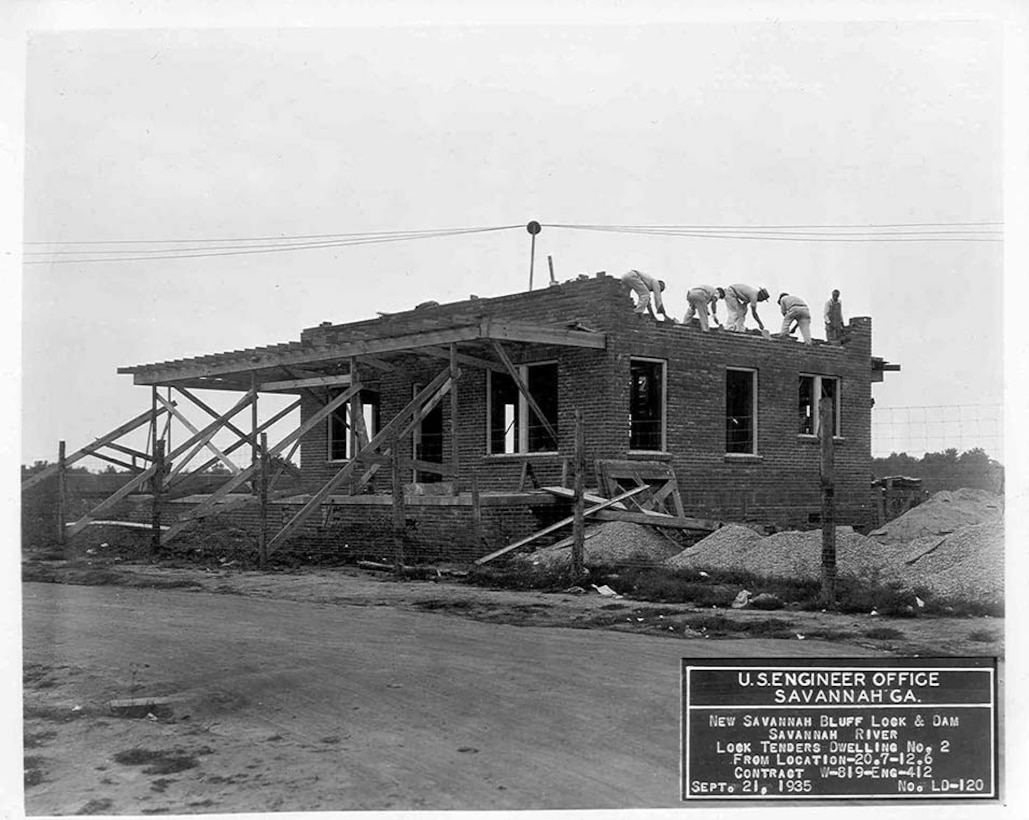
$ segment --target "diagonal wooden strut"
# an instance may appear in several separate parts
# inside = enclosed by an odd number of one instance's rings
[[[201,518],[211,514],[217,504],[230,493],[248,480],[260,466],[255,463],[241,471],[220,487],[192,511],[180,517],[180,521],[169,528],[162,537],[162,544],[167,543],[186,527],[192,519]],[[351,395],[361,390],[361,384],[355,384],[328,403],[277,444],[268,450],[269,456],[276,455],[306,434],[337,408],[350,399]]]
[[[194,435],[199,434],[199,429],[188,420],[180,411],[175,408],[174,404],[167,399],[157,394],[156,399]],[[239,466],[234,463],[231,459],[208,439],[201,445],[206,447],[229,469],[232,474],[239,472]],[[180,466],[176,471],[177,473],[190,460],[187,458],[182,462]]]
[[[556,431],[546,417],[536,401],[529,391],[527,385],[523,380],[517,369],[500,343],[494,339],[492,343],[495,351],[522,394],[526,399],[530,407],[552,438],[555,448],[559,447],[559,439]]]
[[[332,477],[284,526],[268,543],[269,554],[291,533],[316,511],[333,490],[352,476],[361,464],[361,457],[375,452],[394,435],[403,424],[410,422],[399,435],[405,435],[443,396],[451,379],[451,371],[449,365],[427,385],[392,419],[364,446],[356,453],[349,463]],[[374,463],[367,472],[372,475],[380,465]],[[422,406],[428,397],[430,401]]]
[[[124,435],[151,421],[154,416],[153,411],[149,409],[109,432],[65,458],[64,465],[66,467],[86,456],[92,455],[100,448],[109,444]],[[57,473],[60,465],[54,464],[34,475],[21,484],[21,488],[23,492]],[[158,417],[166,411],[161,409],[157,413]]]
[[[261,424],[258,428],[257,433],[263,432],[293,411],[300,407],[302,401],[298,399]],[[168,480],[165,487],[169,489],[197,474],[202,472],[220,460],[216,457],[212,457],[194,470],[178,475],[174,481]],[[250,442],[240,439],[225,448],[225,454],[230,455],[236,450]]]

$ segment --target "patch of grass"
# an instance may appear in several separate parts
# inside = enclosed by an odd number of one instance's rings
[[[995,642],[1000,639],[997,634],[991,630],[982,629],[970,632],[967,637],[968,640],[977,642],[990,643]]]
[[[117,762],[123,765],[144,765],[143,772],[147,774],[154,774],[159,775],[176,773],[198,766],[198,761],[195,756],[178,751],[151,750],[135,747],[135,748],[116,753],[113,758]]]
[[[114,804],[110,798],[94,798],[89,801],[76,812],[76,815],[87,815],[110,814]]]
[[[629,608],[627,604],[619,603],[611,603],[600,606],[599,609],[604,610],[616,610],[625,609]]]
[[[905,637],[904,633],[897,629],[890,627],[877,627],[863,631],[862,635],[868,638],[876,640],[899,640]]]

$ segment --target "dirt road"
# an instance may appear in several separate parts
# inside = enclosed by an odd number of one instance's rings
[[[28,814],[121,814],[382,809],[550,809],[678,806],[679,658],[875,654],[868,649],[825,642],[742,639],[729,641],[677,640],[614,632],[509,625],[383,606],[368,607],[264,599],[206,592],[27,583],[24,587],[26,745],[34,782],[26,788]],[[109,700],[160,695],[182,698],[151,718],[113,717]]]

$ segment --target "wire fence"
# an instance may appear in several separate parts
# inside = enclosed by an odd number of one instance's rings
[[[953,447],[960,452],[980,448],[993,458],[1001,459],[1004,447],[1003,405],[999,404],[970,404],[966,405],[946,405],[873,408],[871,435],[873,457],[884,457],[894,453],[906,453],[912,456],[921,456],[930,452],[942,452]]]

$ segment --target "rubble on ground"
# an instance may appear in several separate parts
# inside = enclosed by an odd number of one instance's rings
[[[749,567],[748,550],[763,539],[762,535],[748,527],[736,524],[727,524],[689,548],[670,557],[664,562],[665,566],[675,569],[689,569],[701,567],[712,569],[743,570]]]
[[[1000,520],[1003,516],[1003,497],[985,490],[965,488],[957,490],[937,492],[926,501],[870,533],[871,537],[884,544],[911,543],[921,538],[945,536],[962,527]]]

